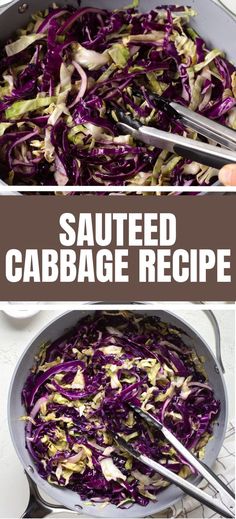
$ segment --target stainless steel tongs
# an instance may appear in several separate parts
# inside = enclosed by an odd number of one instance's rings
[[[121,130],[132,135],[136,139],[153,146],[164,149],[191,160],[218,169],[229,163],[236,163],[236,131],[221,125],[177,103],[169,101],[154,94],[148,94],[150,99],[163,111],[167,112],[170,117],[181,122],[186,126],[196,131],[201,135],[217,143],[219,146],[188,138],[151,127],[143,125],[138,121],[133,119],[129,114],[116,105],[113,110],[118,120],[118,125]],[[136,94],[141,96],[141,92]]]
[[[229,518],[235,517],[235,494],[215,475],[213,471],[186,449],[176,437],[158,420],[145,411],[140,408],[130,404],[130,407],[144,420],[153,427],[157,429],[190,464],[194,467],[196,471],[202,475],[217,492],[218,496],[214,498],[188,481],[182,478],[165,467],[132,447],[132,445],[124,440],[119,434],[113,434],[115,440],[122,449],[128,452],[131,456],[135,458],[157,472],[170,482],[176,485],[189,495],[224,517]]]

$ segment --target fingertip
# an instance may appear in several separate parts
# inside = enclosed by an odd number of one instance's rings
[[[234,165],[228,165],[223,167],[219,172],[219,179],[222,184],[226,186],[236,186],[236,165],[232,164]]]

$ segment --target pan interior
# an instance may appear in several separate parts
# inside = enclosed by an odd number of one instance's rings
[[[213,0],[182,0],[179,2],[175,0],[145,0],[139,0],[139,10],[143,12],[154,9],[159,5],[178,4],[193,7],[198,15],[192,20],[191,24],[206,42],[209,48],[219,48],[223,50],[231,61],[235,62],[235,42],[234,38],[235,32],[235,16]],[[26,1],[27,8],[22,10],[19,6],[23,3],[19,0],[10,5],[12,6],[3,8],[1,16],[1,32],[0,39],[3,41],[10,37],[16,30],[21,27],[29,21],[30,17],[37,9],[35,2],[31,0]],[[67,0],[57,0],[56,3],[59,7],[68,4],[78,7],[90,6],[94,3],[97,7],[109,9],[109,10],[123,8],[132,2],[132,0]],[[40,0],[40,9],[45,9],[52,5],[52,0]],[[220,41],[219,35],[223,36]]]
[[[25,446],[25,423],[19,420],[20,416],[26,414],[21,402],[21,394],[24,383],[34,362],[34,358],[42,343],[60,337],[66,329],[73,327],[82,316],[93,313],[88,311],[73,311],[65,314],[56,319],[44,329],[30,344],[21,358],[14,374],[9,396],[9,425],[12,439],[18,455],[23,465],[37,485],[43,489],[49,496],[70,509],[75,510],[78,506],[82,507],[84,513],[99,517],[142,517],[160,512],[178,500],[184,494],[177,488],[172,485],[165,489],[159,494],[157,502],[151,503],[145,508],[134,504],[130,510],[119,510],[112,504],[103,509],[98,506],[91,506],[87,507],[77,494],[69,490],[54,487],[38,476],[33,467],[33,463]],[[205,462],[210,466],[214,463],[223,442],[227,421],[227,401],[225,384],[219,367],[211,351],[205,342],[191,327],[175,316],[165,311],[148,311],[140,310],[136,313],[156,315],[169,324],[179,327],[189,335],[183,337],[184,342],[195,349],[199,356],[204,356],[206,370],[216,398],[221,401],[221,409],[219,417],[214,426],[214,435],[206,448]],[[191,479],[194,484],[199,482],[199,476]]]

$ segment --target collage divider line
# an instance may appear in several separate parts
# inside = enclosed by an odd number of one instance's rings
[[[26,308],[31,305],[36,306],[38,310],[59,310],[62,305],[62,312],[73,310],[94,310],[98,309],[109,310],[131,310],[160,310],[164,309],[175,310],[213,310],[236,310],[236,302],[229,303],[225,302],[220,304],[214,302],[205,304],[194,304],[190,302],[186,303],[178,302],[153,302],[152,304],[143,302],[139,304],[133,303],[112,304],[99,302],[100,303],[82,302],[77,303],[75,302],[70,303],[60,301],[56,302],[40,303],[32,301],[30,302],[22,302],[22,306]],[[7,302],[0,302],[0,311],[3,311],[10,304]],[[14,302],[11,306],[20,306],[20,303]]]
[[[193,193],[209,193],[207,194],[216,193],[236,193],[236,186],[203,186],[199,187],[195,186],[192,187],[186,186],[124,186],[0,186],[0,196],[12,193],[20,196],[22,192],[26,193],[39,192],[58,192],[60,193],[65,192],[74,193],[72,192],[80,193],[89,192],[87,193],[116,192],[120,193],[123,192],[132,192],[136,193],[161,192],[179,193],[184,192]]]

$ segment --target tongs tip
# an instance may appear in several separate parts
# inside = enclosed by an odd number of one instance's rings
[[[148,412],[143,410],[142,408],[135,405],[131,403],[129,403],[129,406],[142,418],[146,421],[149,425],[154,426],[161,431],[163,429],[163,425],[157,418],[153,416],[149,413]]]

